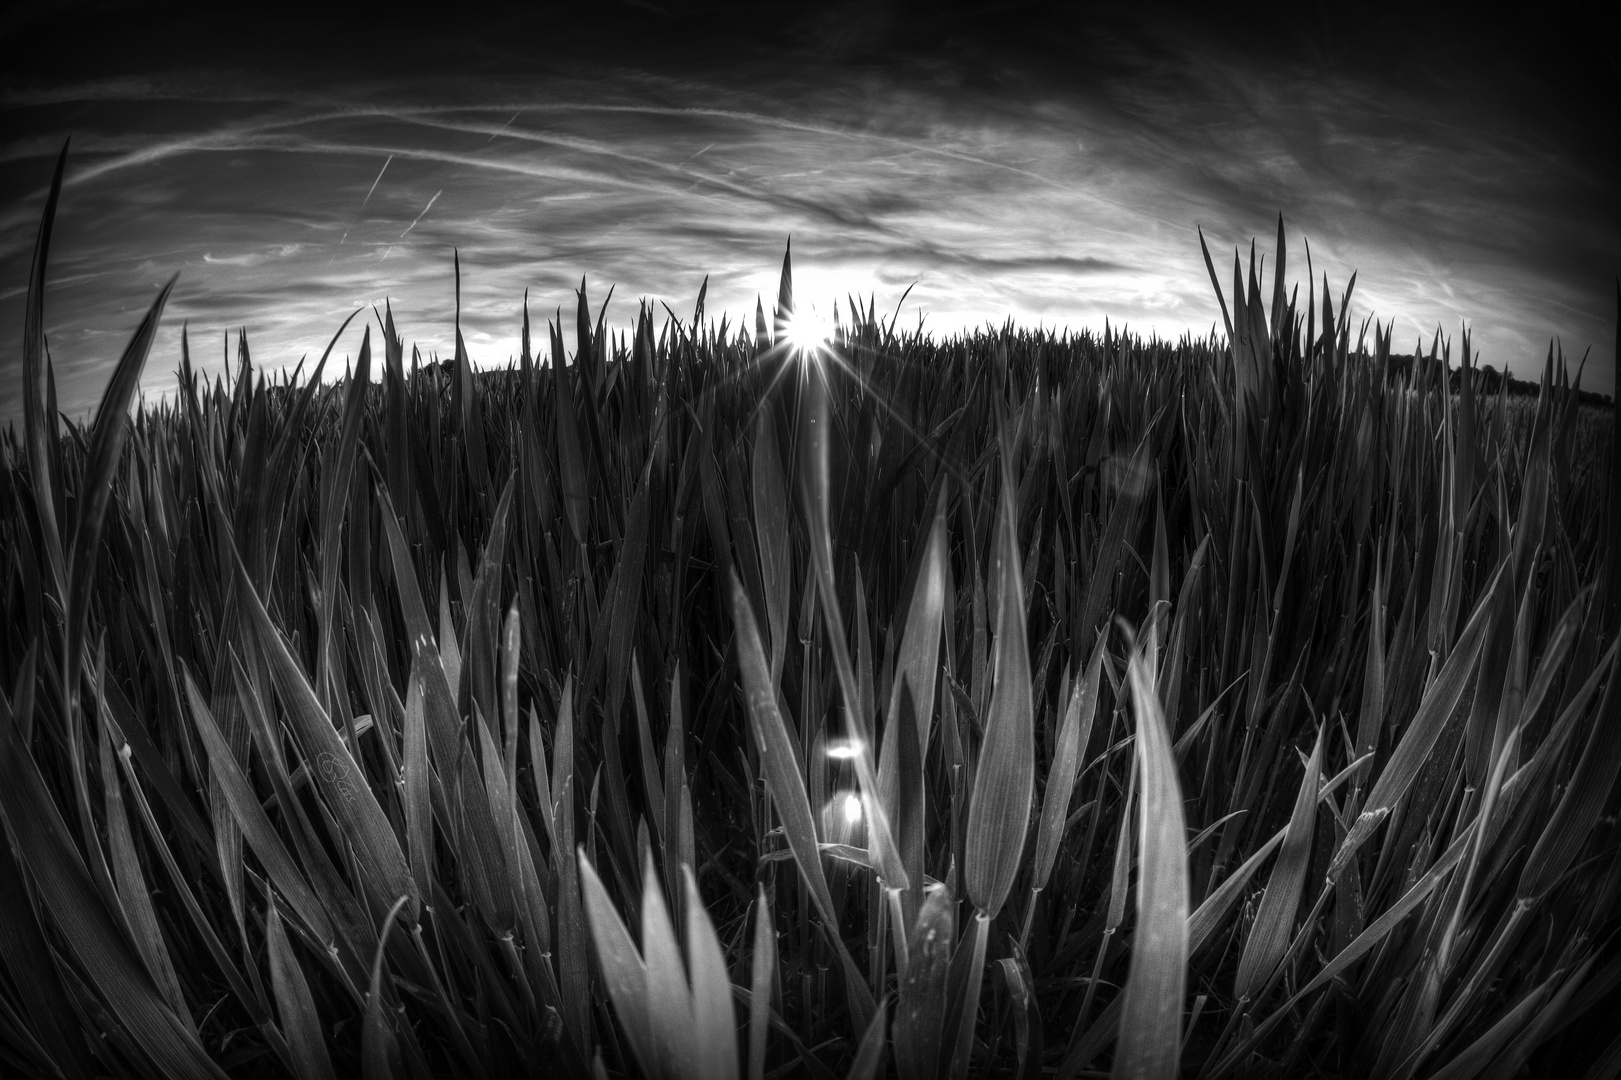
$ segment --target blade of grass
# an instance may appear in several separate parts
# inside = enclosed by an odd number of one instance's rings
[[[172,1012],[131,947],[121,927],[102,902],[28,750],[19,744],[13,724],[0,729],[0,819],[19,859],[26,866],[65,943],[103,999],[159,1071],[168,1076],[224,1078],[226,1074],[208,1056],[197,1038]]]
[[[1013,885],[1023,856],[1034,785],[1034,716],[1023,587],[1015,510],[1010,438],[1004,430],[1002,441],[1002,487],[993,552],[993,574],[998,582],[997,629],[992,690],[969,807],[965,849],[964,877],[969,898],[988,919],[998,915]]]
[[[886,1046],[888,999],[886,995],[879,1005],[861,1040],[847,1076],[847,1080],[876,1080],[882,1068]]]
[[[1084,672],[1071,691],[1048,775],[1031,874],[1031,898],[1021,934],[1021,941],[1027,941],[1036,895],[1048,884],[1066,824],[1068,809],[1078,775],[1082,754],[1089,741],[1096,713],[1106,637],[1100,635]]]
[[[1241,957],[1235,982],[1234,995],[1242,1001],[1253,1001],[1260,988],[1266,984],[1287,949],[1306,876],[1315,826],[1317,796],[1323,751],[1323,731],[1320,727],[1313,751],[1304,773],[1279,856],[1265,890]]]
[[[1498,578],[1509,564],[1502,561],[1481,594],[1482,598],[1433,682],[1425,690],[1417,712],[1406,725],[1401,739],[1376,781],[1360,815],[1335,854],[1329,870],[1329,880],[1336,881],[1347,860],[1362,845],[1411,786],[1461,698],[1490,625],[1491,599]]]
[[[735,572],[730,580],[738,659],[750,727],[761,759],[767,784],[795,861],[823,921],[824,930],[840,961],[848,992],[861,1027],[865,1028],[875,1007],[871,992],[839,935],[832,898],[821,865],[812,813],[795,760],[792,742],[769,681],[769,671],[749,600]]]
[[[894,1027],[895,1060],[902,1080],[933,1080],[938,1074],[945,1033],[943,1029],[952,946],[955,938],[955,907],[944,887],[928,888],[914,925],[910,928],[909,963],[899,986]]]
[[[194,1032],[195,1027],[185,1002],[157,916],[135,845],[119,783],[109,725],[104,712],[100,726],[100,760],[108,841],[119,898],[135,945],[156,985],[179,1020]],[[97,682],[104,685],[104,652],[98,665]],[[105,695],[97,694],[98,704],[104,709]]]
[[[385,1000],[384,961],[388,938],[398,914],[412,902],[409,896],[401,895],[393,904],[382,922],[377,949],[372,960],[370,982],[363,1022],[362,1051],[363,1077],[367,1080],[392,1080],[401,1073],[402,1057],[394,1019],[394,1007]]]
[[[335,1080],[335,1074],[322,1032],[319,1015],[303,972],[290,946],[273,895],[267,897],[266,926],[266,948],[269,955],[272,989],[298,1076],[312,1080]]]
[[[1133,707],[1137,722],[1137,761],[1140,786],[1139,848],[1141,869],[1129,976],[1123,993],[1119,1040],[1113,1070],[1115,1077],[1168,1078],[1176,1076],[1188,953],[1188,894],[1185,820],[1174,758],[1150,672],[1140,651],[1134,651],[1129,668]]]
[[[393,896],[405,895],[412,900],[410,915],[414,922],[418,896],[408,862],[389,823],[344,741],[340,738],[307,679],[267,613],[233,550],[230,555],[238,578],[243,617],[268,662],[287,717],[315,763],[326,804],[340,823],[375,893]]]
[[[626,928],[582,846],[577,849],[577,861],[585,910],[602,975],[603,983],[642,1072],[650,1076],[663,1076],[653,1041],[647,969]]]
[[[692,992],[693,1034],[696,1040],[696,1051],[690,1072],[698,1080],[738,1080],[737,1028],[730,981],[721,947],[713,925],[703,905],[691,867],[682,865],[685,887],[685,940]]]
[[[763,1080],[767,1049],[767,1038],[773,987],[778,965],[775,930],[773,926],[769,901],[762,884],[757,887],[757,898],[754,904],[754,924],[749,1011],[749,1047],[748,1080]]]

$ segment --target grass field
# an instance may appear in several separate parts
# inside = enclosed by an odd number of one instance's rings
[[[1466,340],[1458,394],[1390,373],[1389,331],[1358,334],[1324,280],[1290,292],[1281,222],[1271,283],[1251,265],[1218,289],[1226,336],[1202,341],[983,332],[942,342],[904,335],[859,303],[820,346],[800,348],[787,258],[774,313],[742,328],[642,315],[624,337],[578,296],[579,353],[567,362],[556,322],[508,370],[474,373],[460,340],[451,364],[422,364],[382,313],[341,381],[331,358],[291,378],[255,375],[244,342],[234,379],[208,383],[184,360],[172,400],[129,414],[167,289],[129,343],[92,426],[59,428],[40,314],[59,164],[30,281],[24,342],[26,423],[6,439],[0,493],[5,602],[0,634],[0,1072],[36,1076],[1072,1077],[1612,1077],[1621,1066],[1617,770],[1620,765],[1621,483],[1614,415],[1582,407],[1561,358],[1551,357],[1534,402],[1475,393]]]

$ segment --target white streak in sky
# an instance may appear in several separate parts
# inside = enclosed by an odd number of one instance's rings
[[[364,210],[388,166],[391,162],[394,155],[390,154],[374,180],[374,182],[363,201],[361,210]]]
[[[443,193],[441,188],[429,201],[422,212],[420,212],[406,230],[400,234],[400,240],[405,237],[431,208],[436,200]]]
[[[487,142],[493,141],[496,136],[500,134],[516,120],[521,113],[521,109],[519,112],[515,112],[510,119],[488,137]]]

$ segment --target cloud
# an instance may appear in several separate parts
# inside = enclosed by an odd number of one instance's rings
[[[1361,270],[1351,314],[1395,321],[1398,345],[1468,323],[1485,361],[1530,371],[1555,333],[1573,350],[1596,345],[1587,385],[1614,386],[1609,279],[1621,257],[1614,179],[1526,127],[1496,123],[1454,100],[1344,72],[1207,51],[1173,35],[1118,53],[1130,76],[1070,85],[993,65],[980,81],[941,58],[884,67],[856,64],[857,44],[838,35],[816,38],[820,67],[750,68],[734,79],[603,64],[581,76],[443,78],[433,90],[364,72],[345,83],[167,73],[0,94],[0,114],[27,120],[0,150],[0,253],[0,422],[15,414],[22,293],[50,164],[71,115],[74,145],[52,253],[46,316],[65,412],[88,410],[153,291],[175,268],[182,272],[147,372],[150,390],[175,366],[182,322],[195,344],[245,326],[257,359],[276,368],[317,354],[350,311],[390,298],[408,339],[446,355],[455,311],[451,253],[462,256],[462,325],[477,363],[503,363],[515,351],[524,288],[535,316],[571,304],[582,273],[596,303],[616,284],[609,321],[630,319],[641,296],[686,313],[706,273],[710,315],[751,321],[756,297],[774,295],[783,244],[792,235],[797,292],[824,306],[853,294],[890,309],[910,285],[902,325],[924,313],[935,334],[1014,320],[1054,327],[1122,325],[1171,339],[1219,321],[1193,228],[1202,224],[1225,281],[1227,252],[1257,235],[1269,259],[1279,211],[1288,222],[1290,278],[1328,275],[1336,306],[1352,270]],[[193,348],[205,371],[223,364],[222,353]]]

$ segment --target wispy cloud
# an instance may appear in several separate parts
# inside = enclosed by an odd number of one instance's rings
[[[184,321],[196,342],[245,326],[258,360],[279,368],[319,349],[350,310],[389,298],[406,335],[428,352],[449,352],[454,303],[451,250],[462,252],[462,326],[475,362],[499,365],[516,353],[521,297],[530,288],[535,313],[570,303],[582,272],[596,300],[617,284],[610,320],[631,318],[640,296],[685,312],[706,273],[710,314],[752,319],[756,295],[772,295],[784,240],[793,235],[796,289],[825,306],[852,293],[888,310],[910,285],[901,321],[943,333],[1012,319],[1057,328],[1122,324],[1167,338],[1206,333],[1219,318],[1193,232],[1201,224],[1218,254],[1259,236],[1268,253],[1278,211],[1289,223],[1291,276],[1304,280],[1308,238],[1315,272],[1337,291],[1360,269],[1353,315],[1395,320],[1399,345],[1468,323],[1484,361],[1529,371],[1557,333],[1570,351],[1596,345],[1587,385],[1614,386],[1609,276],[1621,258],[1614,185],[1530,132],[1482,126],[1459,104],[1331,73],[1241,63],[1169,41],[1134,61],[1134,78],[1070,93],[1044,84],[969,86],[946,70],[929,77],[833,66],[749,85],[603,66],[586,78],[464,81],[430,104],[413,85],[373,78],[342,86],[202,79],[126,80],[0,96],[0,115],[26,116],[30,124],[0,150],[0,294],[0,422],[15,414],[22,291],[50,162],[71,113],[74,145],[53,248],[46,317],[64,410],[76,416],[94,404],[119,349],[167,273],[182,270],[146,377],[149,394],[168,385]],[[222,354],[194,348],[206,371]]]

